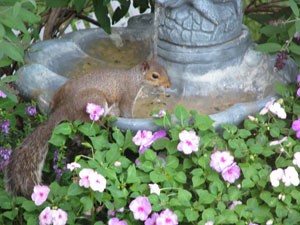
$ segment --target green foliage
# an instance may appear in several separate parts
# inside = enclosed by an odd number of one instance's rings
[[[245,9],[247,13],[244,20],[246,24],[250,29],[255,41],[258,42],[257,49],[259,51],[270,53],[272,54],[280,51],[285,52],[289,55],[300,65],[300,55],[299,40],[298,36],[300,33],[300,29],[299,6],[300,2],[295,0],[283,1],[279,1],[275,3],[268,1],[250,1],[244,0]]]
[[[69,162],[74,160],[80,164],[81,168],[64,172],[65,179],[50,182],[51,191],[47,201],[40,206],[36,206],[32,201],[21,198],[11,202],[11,197],[4,191],[0,192],[2,220],[8,223],[19,220],[21,214],[27,223],[37,223],[37,215],[47,206],[60,208],[68,213],[68,224],[78,224],[82,223],[91,224],[103,222],[106,224],[109,219],[108,210],[114,211],[117,218],[124,220],[129,224],[138,224],[128,207],[131,201],[139,196],[147,196],[152,206],[153,212],[159,212],[168,208],[175,212],[180,224],[203,224],[211,220],[216,224],[247,224],[251,222],[263,224],[272,219],[274,224],[297,224],[299,220],[298,204],[292,203],[300,201],[300,194],[296,187],[282,184],[278,187],[272,187],[269,176],[272,170],[293,166],[292,162],[294,153],[300,149],[300,144],[294,133],[290,128],[294,110],[300,103],[299,99],[295,97],[295,86],[284,86],[278,83],[276,90],[283,97],[277,101],[285,108],[288,118],[284,120],[269,112],[265,115],[261,115],[245,120],[243,125],[239,127],[231,124],[223,124],[222,137],[213,129],[213,121],[207,116],[198,114],[194,111],[189,111],[182,106],[177,106],[174,112],[176,120],[171,122],[168,118],[169,114],[153,120],[159,125],[165,125],[168,129],[168,138],[157,139],[143,154],[137,154],[137,147],[132,140],[134,134],[129,131],[123,132],[116,128],[108,128],[104,118],[98,123],[85,123],[78,121],[60,123],[53,132],[50,142],[56,148],[71,150],[75,139],[78,147],[87,154],[80,153],[69,158]],[[241,176],[233,183],[226,182],[221,175],[210,166],[211,156],[216,150],[229,152],[234,158],[241,171]],[[85,188],[79,185],[78,178],[79,172],[84,168],[90,168],[103,176],[106,180],[106,187],[103,192],[95,191],[91,188]],[[180,140],[178,136],[183,130],[194,131],[200,138],[200,145],[198,151],[186,154],[177,150]],[[151,193],[150,184],[157,184],[160,190],[160,194]],[[288,135],[287,140],[275,145],[270,145],[271,141],[279,140]],[[241,202],[234,207],[230,206],[237,201]],[[125,208],[124,212],[119,212],[119,208]],[[97,211],[100,206],[102,211]],[[139,163],[135,165],[137,159]]]
[[[0,67],[8,66],[14,61],[18,62],[23,63],[23,59],[24,51],[29,45],[33,37],[30,30],[34,30],[34,26],[40,21],[40,17],[35,13],[37,8],[36,1],[32,0],[25,0],[21,1],[13,0],[11,1],[6,1],[0,5],[1,16],[0,17]]]
[[[223,124],[221,133],[215,132],[214,123],[209,116],[190,111],[180,105],[174,109],[174,119],[168,111],[165,116],[153,119],[156,124],[167,130],[167,138],[156,139],[143,153],[139,154],[139,148],[132,140],[135,134],[130,131],[122,131],[114,127],[107,127],[108,118],[104,118],[98,123],[84,123],[80,121],[65,121],[56,127],[49,142],[50,149],[44,170],[45,177],[51,190],[47,200],[40,206],[36,206],[32,200],[21,197],[12,198],[5,190],[2,179],[0,185],[0,224],[38,224],[38,216],[45,207],[60,208],[68,213],[68,224],[106,224],[110,217],[108,211],[114,211],[116,217],[125,221],[129,224],[144,224],[135,220],[129,208],[129,203],[138,196],[147,196],[152,206],[152,211],[158,213],[167,208],[177,214],[179,224],[192,224],[203,225],[210,220],[217,224],[246,224],[252,223],[264,224],[271,219],[274,224],[300,224],[300,193],[295,185],[286,186],[281,182],[278,187],[273,187],[270,182],[270,172],[278,168],[293,166],[299,171],[293,162],[295,152],[300,152],[300,144],[290,124],[300,116],[300,102],[295,93],[297,87],[276,84],[276,92],[282,97],[276,101],[286,110],[287,119],[280,119],[270,112],[245,119],[242,125]],[[110,26],[127,14],[129,3],[124,0],[119,0],[120,6],[113,13],[109,5],[110,0],[43,0],[39,1],[29,0],[2,0],[0,4],[1,11],[0,20],[0,68],[18,62],[23,64],[23,52],[31,41],[38,38],[38,27],[41,23],[41,13],[47,13],[50,9],[66,7],[80,13],[95,11],[99,23],[106,32],[110,33]],[[285,51],[299,61],[299,44],[294,38],[295,33],[300,31],[298,0],[291,0],[282,2],[282,10],[275,13],[248,13],[245,20],[255,28],[261,27],[255,34],[259,43],[257,49],[264,52],[275,53],[279,51]],[[42,115],[30,116],[24,112],[27,104],[19,102],[18,98],[9,91],[8,84],[17,78],[8,76],[0,80],[0,90],[6,94],[7,98],[0,98],[0,125],[9,120],[10,125],[9,134],[4,134],[1,126],[0,147],[15,149],[30,131],[44,119]],[[242,173],[234,183],[225,182],[221,173],[216,172],[210,165],[212,154],[218,150],[230,152]],[[91,169],[104,177],[107,183],[104,191],[95,191],[92,187],[86,188],[79,185],[79,172],[85,168]],[[181,141],[179,136],[182,131],[194,131],[200,139],[198,150],[189,154],[177,150]],[[60,179],[54,180],[53,160],[57,156],[61,167],[63,160],[74,161],[82,166],[72,171],[65,170]],[[152,0],[134,0],[134,6],[139,7],[141,12],[154,5]],[[152,193],[149,184],[157,184],[161,194]],[[270,25],[269,21],[280,19],[286,23],[276,26]],[[278,144],[270,145],[272,141],[282,140],[285,136],[286,140]],[[60,149],[58,156],[53,153],[53,149]],[[231,207],[237,201],[242,204]]]

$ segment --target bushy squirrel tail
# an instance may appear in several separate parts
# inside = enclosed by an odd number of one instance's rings
[[[42,171],[47,153],[48,153],[48,142],[51,137],[53,130],[57,124],[63,120],[61,117],[61,112],[54,111],[48,118],[48,119],[36,128],[30,135],[26,137],[22,144],[14,151],[6,168],[5,177],[5,183],[7,191],[14,195],[20,195],[28,197],[32,194],[34,186],[41,183]]]

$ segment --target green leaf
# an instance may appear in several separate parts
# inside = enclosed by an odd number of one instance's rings
[[[80,13],[84,8],[84,7],[86,0],[75,0],[74,2],[75,8],[77,13]]]
[[[178,167],[179,163],[179,159],[175,156],[169,155],[171,156],[167,156],[166,161],[166,165],[169,169],[170,168],[176,169]]]
[[[279,203],[276,208],[276,213],[277,217],[281,218],[285,218],[288,214],[289,212],[287,208],[285,207],[280,203]]]
[[[204,183],[205,181],[205,179],[198,176],[193,176],[192,179],[193,186],[194,188],[198,187]]]
[[[197,220],[199,217],[199,213],[196,211],[192,209],[186,209],[185,211],[185,215],[188,221],[188,222],[192,222]]]
[[[12,200],[10,196],[5,191],[1,191],[0,194],[0,207],[1,209],[5,209],[7,210],[12,208]]]
[[[289,50],[294,53],[298,55],[300,55],[300,46],[297,45],[292,42],[291,43],[289,46]]]
[[[20,2],[16,2],[13,7],[13,14],[12,12],[13,17],[17,17],[20,11],[22,6]]]
[[[83,207],[83,212],[86,212],[92,210],[93,206],[93,202],[89,196],[85,196],[81,198],[80,201],[82,203]]]
[[[156,169],[150,173],[150,178],[153,183],[157,183],[162,182],[166,180],[166,175],[157,169]]]
[[[28,212],[32,212],[37,209],[37,207],[33,201],[29,200],[25,200],[22,204],[22,208],[26,210]]]
[[[204,210],[202,214],[202,216],[203,220],[210,221],[214,221],[214,219],[217,213],[216,213],[215,209],[211,208],[208,208]]]
[[[108,141],[106,136],[102,135],[99,135],[95,137],[90,137],[90,139],[94,148],[96,151],[106,149],[110,147],[110,145]]]
[[[46,6],[52,8],[60,8],[67,7],[68,5],[68,0],[46,0]]]
[[[72,131],[71,123],[67,122],[64,122],[56,126],[53,132],[54,134],[58,134],[69,135],[73,132]]]
[[[12,14],[12,10],[8,10],[6,14],[2,14],[2,16],[0,18],[0,23],[1,23],[6,26],[13,29],[23,31],[21,32],[28,33],[27,29],[23,22],[20,20],[16,20],[16,19]],[[15,34],[13,34],[15,38],[17,38]]]
[[[144,0],[133,0],[133,5],[135,8],[139,8],[141,14],[142,13],[143,13],[149,8],[148,1]]]
[[[103,30],[109,34],[111,33],[111,24],[109,16],[107,2],[106,4],[105,0],[93,0],[93,4],[95,12],[96,17],[98,21],[103,29]]]
[[[83,191],[83,190],[76,181],[75,183],[73,183],[69,186],[67,194],[69,195],[67,196],[76,196],[80,195]]]
[[[190,203],[192,196],[192,194],[188,191],[183,189],[179,189],[178,194],[178,199],[180,203],[184,206],[189,206],[191,205],[191,201]]]
[[[271,193],[267,191],[264,191],[260,193],[259,197],[267,204],[271,207],[276,207],[278,203],[278,198],[272,197],[272,194]]]
[[[95,136],[99,133],[100,133],[100,129],[98,125],[96,124],[88,123],[84,123],[84,124],[78,127],[78,130],[83,134],[86,136],[90,137],[94,137]]]
[[[14,107],[16,103],[12,101],[8,98],[2,99],[1,97],[0,99],[0,108],[3,109],[9,109]]]
[[[130,5],[131,2],[126,0],[119,0],[120,6],[116,8],[112,18],[112,24],[114,24],[124,17],[128,12]]]
[[[110,148],[111,149],[107,151],[106,154],[106,162],[109,163],[113,163],[118,160],[118,159],[121,155],[120,156],[119,148],[117,144],[113,143]]]
[[[256,185],[255,184],[252,180],[248,179],[244,179],[242,182],[242,187],[245,188],[252,188]]]
[[[291,196],[297,201],[297,204],[300,204],[300,192],[298,190],[294,190],[291,192]]]
[[[216,199],[216,196],[213,195],[206,190],[200,190],[202,189],[196,191],[199,197],[199,202],[203,204],[209,204],[213,203]]]
[[[12,59],[19,62],[23,62],[23,53],[22,55],[20,48],[18,48],[13,44],[6,42],[8,41],[3,40],[1,41],[0,42],[0,51],[4,52],[5,54],[6,55]]]
[[[52,134],[51,139],[50,137],[49,143],[55,146],[60,147],[64,146],[66,142],[67,137],[65,135],[57,134]]]
[[[19,77],[15,75],[9,75],[11,76],[7,76],[2,78],[1,77],[0,84],[5,83],[10,83],[15,81],[19,79]]]
[[[189,116],[189,112],[181,105],[177,105],[175,109],[174,108],[174,113],[176,117],[181,123],[182,125],[185,119],[186,120]]]
[[[186,183],[187,179],[186,174],[182,171],[180,171],[175,174],[174,179],[178,182],[183,184]]]
[[[165,138],[162,138],[157,140],[152,144],[152,148],[156,149],[154,150],[159,150],[167,148],[166,147],[166,146],[170,140],[169,140]]]
[[[280,44],[276,43],[266,43],[262,44],[257,45],[256,49],[255,47],[255,50],[263,52],[272,53],[280,51],[282,46]]]
[[[217,217],[218,224],[237,224],[237,223],[239,220],[237,216],[233,210],[229,210],[227,209],[226,211],[225,209],[219,217]]]
[[[295,23],[296,33],[297,31],[300,35],[300,20],[297,20]]]
[[[125,139],[124,135],[119,129],[115,128],[115,129],[112,135],[113,135],[113,137],[117,144],[121,147],[124,145],[124,141]]]
[[[264,150],[263,146],[262,146],[259,144],[253,144],[249,146],[250,148],[251,153],[256,154],[261,154],[263,151]]]
[[[137,167],[139,168],[145,172],[147,173],[153,170],[153,163],[148,161],[146,161],[142,163]]]
[[[157,158],[157,156],[155,152],[150,149],[148,149],[144,152],[145,158],[145,159],[151,162],[154,162]]]
[[[280,129],[278,127],[272,126],[270,130],[270,135],[274,138],[278,138],[280,135]]]
[[[195,117],[195,122],[194,126],[195,126],[199,129],[203,131],[208,130],[209,128],[213,126],[214,122],[210,117],[211,116],[205,115],[200,115],[198,113]]]
[[[19,13],[20,14],[19,17],[24,21],[28,23],[35,24],[39,22],[40,22],[41,18],[41,17],[31,12],[24,8],[22,8]]]
[[[6,32],[4,27],[0,22],[0,40],[4,37]],[[1,58],[1,57],[0,56],[0,58]]]
[[[19,210],[18,208],[14,208],[13,210],[4,212],[2,215],[4,217],[8,218],[10,220],[14,220],[18,214]]]
[[[135,165],[132,165],[128,167],[127,172],[127,176],[126,183],[135,183],[140,182],[140,180],[137,176],[136,172],[136,168]]]
[[[247,137],[251,136],[251,132],[249,130],[243,129],[242,129],[238,130],[238,132],[239,137],[240,137],[244,139],[249,138]]]
[[[297,3],[293,0],[289,0],[289,4],[293,12],[296,17],[299,17],[299,9]]]
[[[289,211],[288,218],[282,222],[284,223],[282,224],[294,225],[298,225],[300,221],[300,213],[298,211],[291,209]]]

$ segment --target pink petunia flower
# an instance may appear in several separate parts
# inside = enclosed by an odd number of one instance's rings
[[[213,221],[208,221],[203,225],[214,225]]]
[[[119,219],[115,217],[116,218],[112,218],[108,221],[108,225],[127,225],[127,222],[123,220],[119,220]]]
[[[151,115],[155,118],[161,118],[165,116],[166,116],[166,111],[165,110],[161,110],[156,114]]]
[[[195,131],[188,131],[184,130],[179,133],[179,137],[180,141],[178,145],[177,144],[177,149],[185,154],[190,154],[193,152],[194,152],[198,151],[200,138],[196,135]]]
[[[177,225],[178,223],[178,219],[177,215],[170,210],[171,209],[167,209],[163,211],[162,211],[159,216],[156,220],[156,225]]]
[[[50,207],[47,207],[40,213],[39,218],[39,225],[48,225],[52,224],[52,209],[51,211]]]
[[[284,174],[282,178],[282,180],[285,186],[289,186],[291,185],[298,186],[300,183],[300,182],[299,178],[298,173],[294,167],[290,166],[288,167],[284,170]]]
[[[150,216],[152,217],[150,217],[145,221],[144,225],[156,225],[156,221],[159,216],[159,214],[158,213],[154,213]]]
[[[140,196],[133,200],[132,200],[130,204],[129,203],[129,208],[132,212],[134,216],[135,219],[138,220],[145,221],[148,217],[152,210],[152,207],[147,197],[144,197]]]
[[[89,115],[90,119],[93,121],[97,121],[101,118],[100,117],[104,115],[104,110],[105,112],[104,108],[99,105],[92,103],[88,103],[86,107],[86,111]]]
[[[242,204],[242,202],[240,201],[233,201],[232,203],[228,208],[232,210],[238,205]]]
[[[118,167],[122,165],[122,163],[118,161],[115,161],[114,164],[114,166]]]
[[[296,94],[297,92],[297,96],[300,96],[300,88],[298,88]]]
[[[292,125],[292,129],[296,132],[296,136],[299,140],[300,138],[300,118],[296,120],[294,121],[293,121]]]
[[[81,168],[81,165],[80,164],[76,162],[71,162],[73,163],[68,163],[67,166],[67,170],[68,168],[71,172],[72,171],[76,168]]]
[[[296,152],[295,154],[294,152],[294,155],[293,164],[299,167],[297,168],[300,168],[300,152]]]
[[[280,145],[281,144],[287,140],[287,137],[285,137],[279,140],[276,140],[269,143],[270,146]]]
[[[230,155],[231,154],[227,151],[217,151],[212,154],[211,155],[210,167],[211,167],[216,170],[216,171],[220,173],[221,172],[227,167],[231,165],[234,161],[234,157]]]
[[[26,114],[28,114],[30,116],[34,116],[38,113],[37,112],[36,106],[27,106],[25,109]]]
[[[271,112],[279,117],[279,118],[283,119],[287,118],[285,117],[287,116],[285,111],[278,102],[275,102],[275,99],[272,99],[272,100],[268,102],[265,106],[260,112],[259,114],[264,115],[268,112],[270,111]]]
[[[274,114],[278,116],[278,117],[282,119],[286,119],[287,115],[285,111],[278,102],[275,102],[272,106],[271,104],[270,111]]]
[[[107,214],[110,216],[115,216],[115,211],[113,210],[108,210]]]
[[[139,130],[133,138],[132,141],[138,146],[140,146],[139,150],[139,154],[143,154],[144,151],[150,147],[152,143],[161,138],[167,137],[166,136],[167,134],[165,130],[160,130],[152,134],[152,132],[147,130]]]
[[[37,206],[38,206],[44,203],[46,200],[50,191],[50,188],[48,186],[40,185],[36,185],[35,187],[34,185],[34,189],[33,192],[31,196],[32,200],[34,201]]]
[[[106,186],[106,181],[105,177],[104,177],[100,174],[96,173],[98,172],[93,171],[93,173],[91,173],[89,177],[90,187],[92,190],[102,192],[105,190]]]
[[[235,162],[233,163],[229,166],[225,168],[224,169],[222,172],[222,176],[224,180],[230,183],[234,183],[240,176],[240,169],[238,165]]]
[[[270,174],[270,181],[273,187],[278,187],[280,183],[278,182],[283,178],[284,174],[284,170],[280,168],[279,169],[273,170]]]
[[[270,100],[272,101],[267,102],[263,109],[259,112],[260,115],[264,115],[268,113],[271,106],[275,101],[275,99]]]
[[[0,90],[0,98],[6,98],[7,96],[4,92]]]
[[[79,173],[80,180],[79,181],[79,186],[84,186],[82,187],[89,188],[90,186],[90,175],[94,173],[94,170],[87,168],[82,169]]]
[[[68,219],[68,215],[64,210],[60,209],[55,209],[57,210],[52,210],[52,215],[53,221],[52,219],[53,225],[64,225],[66,224]]]
[[[136,144],[134,145],[140,146],[139,153],[142,154],[145,150],[149,148],[152,143],[153,135],[151,131],[145,130],[139,130],[133,138],[132,141]]]
[[[159,184],[148,184],[148,185],[150,189],[150,194],[154,193],[155,194],[160,195],[160,189],[158,185]]]

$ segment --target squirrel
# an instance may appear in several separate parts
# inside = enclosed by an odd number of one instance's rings
[[[136,97],[140,89],[146,86],[162,88],[168,88],[171,84],[165,69],[153,60],[151,64],[144,62],[130,69],[112,68],[86,74],[77,79],[72,79],[68,81],[54,94],[51,106],[52,112],[47,119],[32,132],[13,153],[6,169],[5,180],[6,190],[14,195],[22,195],[29,198],[32,193],[34,186],[41,184],[42,171],[45,159],[48,152],[48,142],[56,125],[63,121],[73,121],[77,119],[84,121],[90,121],[88,115],[85,111],[87,103],[94,103],[100,105],[106,105],[111,107],[117,105],[121,116],[126,117],[131,117],[133,105]]]

